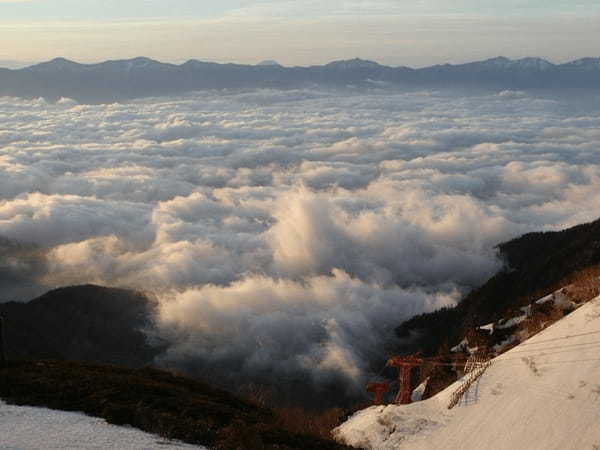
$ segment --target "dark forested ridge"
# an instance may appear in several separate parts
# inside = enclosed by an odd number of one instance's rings
[[[569,283],[583,270],[597,267],[600,263],[600,219],[593,222],[576,226],[563,231],[530,233],[498,246],[505,265],[503,269],[483,285],[469,294],[454,308],[446,308],[435,312],[419,315],[401,324],[396,331],[400,337],[413,337],[411,350],[420,350],[428,354],[438,353],[443,347],[457,344],[465,335],[469,329],[497,320],[509,313]]]
[[[159,349],[149,344],[142,329],[150,323],[155,303],[145,295],[134,291],[89,285],[60,288],[49,292],[27,303],[0,303],[0,312],[5,318],[4,327],[7,355],[8,359],[35,358],[54,358],[121,365],[129,367],[139,367],[151,363]]]

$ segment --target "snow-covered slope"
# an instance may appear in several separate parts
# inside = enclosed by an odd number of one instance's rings
[[[40,408],[13,406],[0,402],[0,449],[117,449],[121,450],[132,449],[203,449],[203,447],[198,447],[164,439],[135,429],[110,425],[101,419],[90,417],[80,413],[73,413]]]
[[[482,449],[575,450],[600,448],[600,296],[533,337],[496,358],[491,366],[470,388],[457,406],[449,411],[448,407],[452,394],[462,385],[460,380],[431,399],[405,406],[379,406],[360,411],[333,432],[339,441],[361,448],[382,450],[403,448],[410,449]]]

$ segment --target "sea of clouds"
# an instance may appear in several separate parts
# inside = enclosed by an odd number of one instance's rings
[[[545,97],[515,91],[461,95],[438,91],[406,92],[374,88],[368,91],[291,91],[203,92],[183,97],[141,100],[126,104],[80,105],[66,99],[51,105],[42,100],[0,98],[0,276],[3,300],[25,299],[54,286],[88,283],[137,288],[155,293],[161,301],[155,332],[169,344],[159,362],[199,373],[216,372],[233,382],[299,383],[323,390],[334,386],[350,395],[363,391],[362,383],[388,355],[394,327],[412,315],[455,303],[466,291],[484,282],[502,266],[493,246],[528,231],[560,229],[600,217],[600,114],[595,101]]]

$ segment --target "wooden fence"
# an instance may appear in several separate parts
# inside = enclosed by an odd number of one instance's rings
[[[485,372],[492,364],[492,361],[480,356],[472,357],[466,362],[464,370],[464,381],[456,391],[452,395],[451,400],[447,409],[451,409],[458,404],[464,395],[469,389]]]

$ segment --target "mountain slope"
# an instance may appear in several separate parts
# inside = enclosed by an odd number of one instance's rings
[[[141,329],[149,325],[155,305],[153,301],[143,294],[127,290],[88,285],[55,289],[27,303],[10,303],[0,304],[0,314],[4,316],[4,332],[8,359],[27,358],[55,358],[121,365],[129,367],[140,367],[151,363],[160,350],[149,343]]]
[[[557,232],[530,233],[498,246],[501,255],[505,262],[505,268],[479,288],[471,292],[455,307],[417,316],[401,324],[396,331],[400,337],[412,336],[410,352],[421,351],[429,355],[437,353],[447,344],[453,345],[461,340],[469,330],[486,323],[496,321],[509,313],[529,304],[536,299],[544,296],[572,282],[571,278],[576,276],[580,271],[590,268],[597,268],[600,264],[600,219],[593,222]]]
[[[201,382],[152,368],[132,369],[50,360],[43,361],[9,362],[0,371],[0,397],[8,403],[19,405],[42,406],[59,410],[83,412],[94,417],[100,417],[112,424],[133,426],[147,432],[197,445],[205,445],[215,450],[224,449],[277,449],[286,450],[312,448],[337,449],[344,448],[336,443],[302,433],[290,432],[282,427],[273,411]]]
[[[525,449],[538,450],[567,449],[593,449],[600,446],[600,373],[600,296],[525,342],[496,358],[493,363],[467,391],[457,406],[449,410],[448,406],[452,395],[461,385],[461,379],[437,395],[425,401],[403,406],[376,406],[357,413],[335,431],[337,440],[360,448],[381,450],[402,448],[411,449]]]

